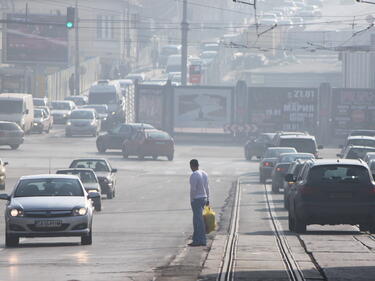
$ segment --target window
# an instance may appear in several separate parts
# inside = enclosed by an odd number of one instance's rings
[[[106,40],[110,40],[114,39],[113,28],[113,17],[108,15],[98,15],[97,18],[97,39]]]

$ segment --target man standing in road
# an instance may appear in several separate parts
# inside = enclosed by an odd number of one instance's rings
[[[193,234],[192,243],[188,244],[190,246],[206,246],[206,236],[205,225],[203,217],[203,212],[205,205],[209,205],[209,196],[208,177],[207,173],[202,170],[199,170],[199,165],[198,160],[192,159],[190,162],[190,167],[193,172],[190,177],[190,195],[191,205],[193,213],[193,224],[194,230]]]

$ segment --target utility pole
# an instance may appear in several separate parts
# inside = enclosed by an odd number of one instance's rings
[[[187,0],[183,0],[183,13],[181,25],[181,47],[182,45],[181,54],[181,82],[182,86],[186,86],[187,82],[187,62],[188,42],[188,33],[189,27],[187,21]]]
[[[78,8],[78,0],[76,0],[75,3],[75,65],[74,74],[75,82],[74,80],[75,95],[79,95],[80,93],[80,55],[79,50],[80,52],[79,41],[79,27]]]

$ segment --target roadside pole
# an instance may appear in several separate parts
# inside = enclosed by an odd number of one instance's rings
[[[181,54],[181,82],[182,86],[186,86],[187,82],[187,62],[188,42],[188,31],[189,27],[187,21],[187,0],[183,0],[183,15],[181,25],[181,47],[182,45]]]
[[[75,82],[74,80],[75,95],[80,95],[80,57],[79,50],[80,52],[79,41],[79,27],[78,8],[78,0],[76,0],[75,5],[75,67],[74,72]]]

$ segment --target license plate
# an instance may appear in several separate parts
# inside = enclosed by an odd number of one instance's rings
[[[330,198],[335,199],[348,199],[352,198],[352,194],[350,193],[332,193],[331,195],[330,193]]]
[[[38,221],[35,221],[35,226],[38,227],[48,227],[46,228],[60,227],[62,225],[62,221],[60,220],[42,220]]]
[[[162,145],[166,143],[164,142],[155,142],[155,144],[157,144]]]

